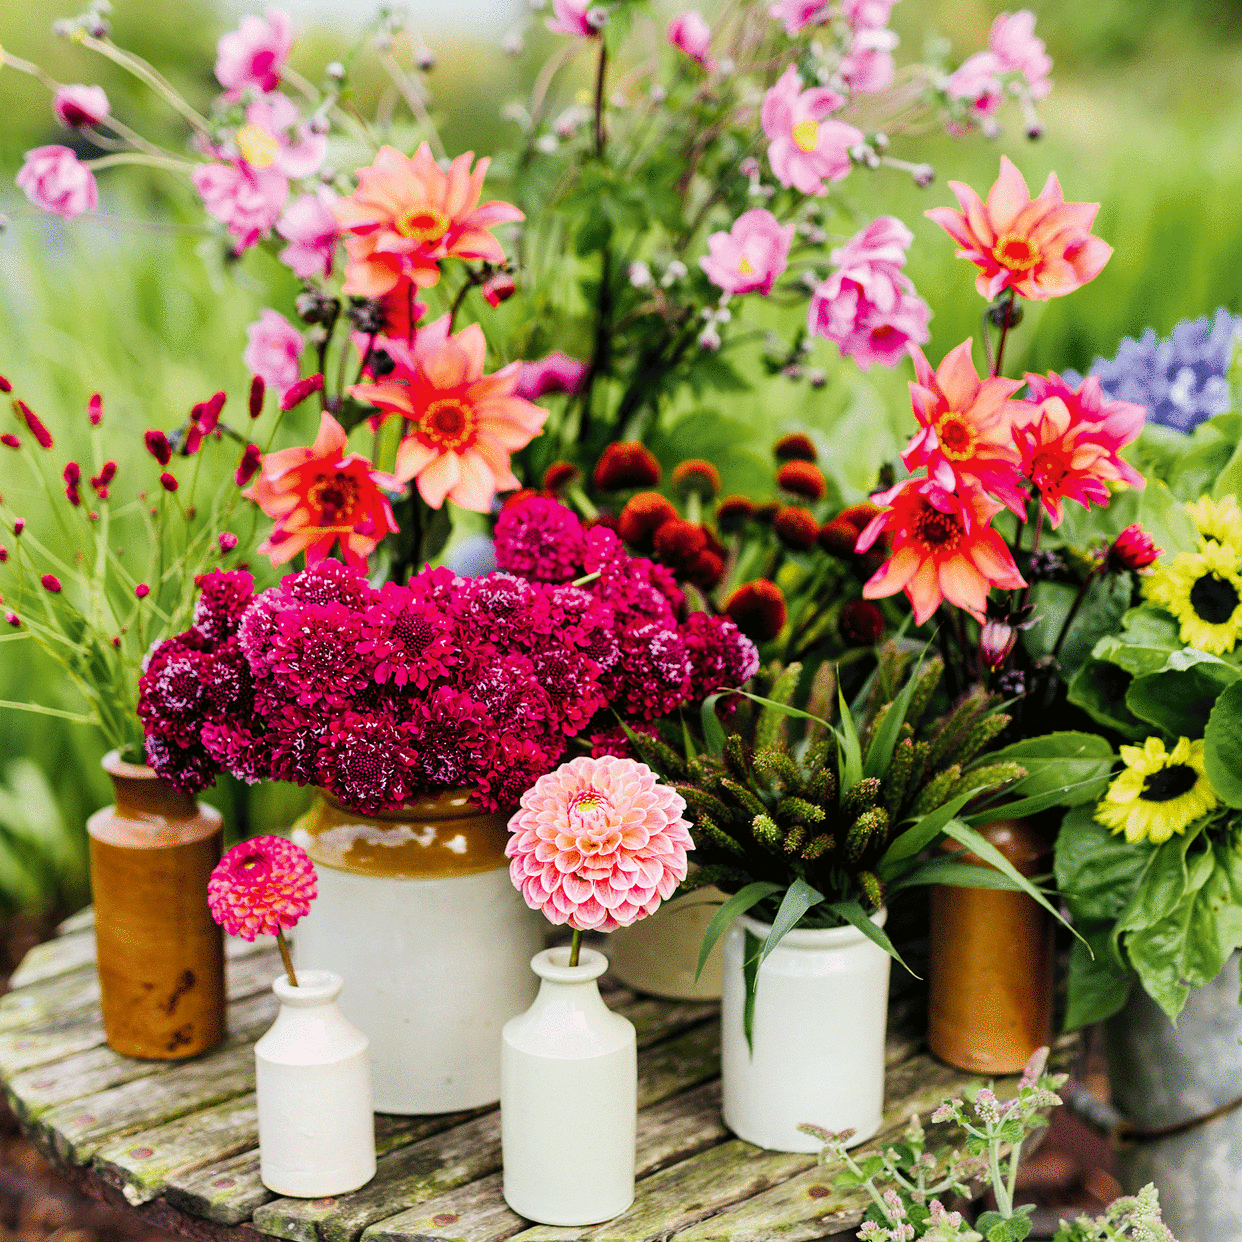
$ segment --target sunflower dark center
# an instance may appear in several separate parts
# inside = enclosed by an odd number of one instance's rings
[[[1213,573],[1202,575],[1192,586],[1189,595],[1191,604],[1198,616],[1208,623],[1218,625],[1228,622],[1240,602],[1239,595],[1232,582]]]
[[[1173,800],[1189,792],[1195,785],[1198,778],[1198,772],[1188,764],[1176,764],[1164,768],[1146,777],[1140,796],[1144,800],[1152,802],[1160,802]]]

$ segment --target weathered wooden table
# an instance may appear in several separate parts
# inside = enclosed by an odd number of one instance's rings
[[[507,1209],[501,1194],[500,1120],[497,1109],[429,1117],[376,1116],[378,1174],[366,1188],[334,1199],[302,1200],[275,1197],[259,1180],[252,1044],[272,1022],[278,1006],[269,984],[281,971],[277,953],[267,944],[228,943],[228,1038],[218,1049],[192,1061],[165,1063],[128,1059],[107,1048],[100,1020],[91,913],[85,910],[25,957],[0,1004],[0,1076],[18,1118],[41,1150],[79,1187],[192,1238],[257,1240],[265,1236],[321,1242],[504,1242],[570,1242],[653,1242],[675,1236],[678,1242],[820,1239],[851,1232],[868,1203],[862,1192],[833,1190],[834,1170],[818,1167],[814,1156],[767,1152],[731,1137],[719,1114],[719,1027],[716,1004],[662,1001],[612,987],[605,999],[636,1024],[639,1043],[638,1192],[631,1210],[607,1224],[578,1229],[535,1227]],[[921,1037],[903,1030],[902,1005],[890,1012],[885,1117],[878,1143],[900,1131],[912,1114],[927,1112],[973,1080],[921,1052]]]

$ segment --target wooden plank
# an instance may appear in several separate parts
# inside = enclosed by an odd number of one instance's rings
[[[630,1020],[635,1025],[638,1048],[646,1048],[682,1030],[715,1018],[719,1012],[718,1002],[666,1001],[650,997],[637,998],[621,1005],[614,1005],[611,997],[606,997],[609,1006]]]
[[[55,930],[56,936],[63,936],[95,928],[95,910],[93,905],[88,905],[60,923]]]
[[[6,1082],[6,1093],[15,1112],[25,1125],[32,1126],[49,1109],[140,1078],[153,1077],[175,1071],[178,1066],[192,1062],[154,1062],[123,1057],[104,1044],[50,1064],[41,1064],[15,1075]],[[230,1004],[227,1011],[228,1031],[224,1044],[206,1055],[215,1055],[225,1048],[253,1042],[273,1023],[279,1004],[274,995],[264,992]]]
[[[161,1194],[170,1177],[177,1173],[192,1170],[255,1147],[257,1143],[257,1115],[254,1096],[250,1094],[151,1129],[113,1140],[103,1145],[95,1155],[94,1165],[101,1177],[121,1190],[128,1202],[135,1205],[148,1202]]]
[[[249,1043],[179,1064],[172,1069],[71,1101],[45,1112],[35,1128],[62,1161],[85,1165],[105,1142],[116,1136],[149,1129],[255,1091],[254,1049]]]
[[[638,1061],[638,1108],[642,1110],[719,1074],[720,1068],[720,1022],[711,1022],[694,1028],[681,1035],[640,1053]]]
[[[0,998],[0,1033],[26,1027],[80,1010],[98,1006],[100,997],[98,976],[92,964],[8,993]]]
[[[363,1232],[363,1242],[500,1242],[527,1227],[527,1222],[506,1207],[501,1192],[501,1175],[492,1175],[370,1226]],[[643,1177],[728,1137],[719,1115],[719,1081],[706,1084],[639,1113],[637,1136],[637,1175]]]
[[[668,1237],[738,1201],[747,1199],[816,1163],[814,1155],[767,1152],[734,1138],[640,1181],[634,1203],[625,1213],[601,1225],[572,1229],[536,1226],[513,1236],[516,1242],[577,1242],[580,1238],[604,1242],[650,1242]]]
[[[305,1242],[353,1242],[369,1224],[393,1215],[395,1210],[408,1208],[500,1169],[500,1111],[494,1110],[470,1122],[400,1150],[381,1159],[373,1182],[351,1194],[320,1200],[279,1199],[259,1208],[254,1215],[254,1227],[273,1236]]]
[[[16,989],[78,969],[95,961],[95,939],[93,929],[59,937],[35,946],[26,956],[10,978],[10,986]]]

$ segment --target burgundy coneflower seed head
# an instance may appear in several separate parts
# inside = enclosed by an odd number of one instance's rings
[[[646,447],[637,442],[614,442],[605,447],[596,465],[593,477],[594,486],[601,491],[609,492],[653,487],[658,484],[662,473],[659,463]]]
[[[675,569],[686,569],[696,556],[707,548],[707,536],[700,527],[680,517],[676,517],[665,521],[654,531],[653,548],[660,559]]]
[[[20,438],[16,435],[11,433],[6,433],[0,436],[0,442],[13,449],[19,449],[21,444]]]
[[[770,525],[782,507],[779,502],[774,501],[756,505],[753,516],[755,520],[766,525]]]
[[[18,417],[25,422],[31,433],[42,448],[50,450],[53,446],[53,438],[46,427],[30,407],[24,402],[16,398],[13,403],[14,410]]]
[[[162,467],[169,464],[172,455],[171,446],[165,433],[159,430],[147,430],[144,435],[144,443],[147,450],[157,461]]]
[[[649,551],[653,545],[653,538],[658,528],[666,522],[678,518],[677,511],[668,499],[656,492],[642,492],[631,498],[624,507],[618,521],[618,532],[627,544],[644,551]]]
[[[164,490],[170,493],[175,493],[178,489],[179,483],[175,476],[169,472],[165,471],[160,476],[159,481]]]
[[[842,640],[849,646],[864,647],[875,645],[883,635],[886,627],[883,612],[872,600],[856,599],[847,602],[842,608],[839,618],[838,627]]]
[[[246,485],[260,469],[262,458],[262,451],[257,445],[247,444],[235,473],[235,482],[240,487]]]
[[[836,557],[847,559],[853,555],[859,532],[852,524],[838,517],[823,526],[818,533],[818,542],[823,550]]]
[[[58,593],[62,591],[62,586],[58,578],[51,574],[44,574],[41,579],[42,586],[50,593]]]
[[[704,500],[711,500],[719,493],[721,482],[719,473],[712,463],[702,459],[691,459],[679,463],[675,468],[672,475],[672,484],[675,494],[682,500],[688,499],[691,494],[697,494]]]
[[[280,408],[282,412],[286,412],[294,408],[314,393],[324,389],[324,378],[322,374],[317,374],[298,381],[286,391],[280,402]]]
[[[807,435],[800,433],[792,433],[779,438],[773,446],[773,454],[776,460],[781,462],[799,460],[813,463],[817,461],[817,451],[814,444]]]
[[[842,520],[847,522],[859,533],[877,516],[882,512],[880,507],[868,502],[864,502],[846,508],[833,520]]]
[[[583,475],[579,467],[568,461],[556,461],[545,470],[542,480],[542,487],[544,491],[556,494],[568,486],[581,482]]]
[[[710,548],[704,548],[684,571],[685,578],[702,590],[709,591],[719,585],[724,573],[724,559]]]
[[[1162,550],[1156,546],[1151,535],[1145,532],[1138,522],[1124,529],[1109,548],[1106,557],[1106,563],[1110,572],[1130,571],[1143,572],[1161,555]]]
[[[218,542],[222,553],[226,553],[235,549],[238,544],[238,537],[231,532],[225,531],[218,534]]]
[[[249,392],[248,405],[248,414],[251,419],[256,419],[261,415],[265,396],[265,382],[261,376],[255,375],[252,379]]]
[[[91,426],[95,427],[99,426],[102,420],[102,399],[101,394],[95,393],[89,398],[88,405],[88,418]]]
[[[756,644],[770,641],[780,633],[786,621],[786,602],[780,587],[766,579],[757,579],[739,586],[730,596],[725,605],[725,611],[743,633]]]
[[[796,459],[787,462],[778,469],[776,479],[779,487],[787,492],[812,502],[817,502],[824,498],[826,490],[826,480],[820,468],[812,462]]]
[[[806,551],[813,547],[819,532],[819,522],[808,509],[797,506],[787,506],[780,509],[773,520],[773,526],[777,535],[788,548],[795,551]]]
[[[596,526],[600,526],[619,534],[619,519],[616,515],[608,513],[600,513],[585,524],[588,529]]]
[[[753,501],[743,495],[735,495],[725,498],[716,506],[716,521],[721,531],[732,533],[741,529],[747,520],[754,516],[756,507]]]

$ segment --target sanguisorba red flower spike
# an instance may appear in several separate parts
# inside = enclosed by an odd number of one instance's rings
[[[912,603],[916,625],[928,620],[944,600],[959,606],[982,621],[990,588],[1016,589],[1026,586],[1005,543],[989,523],[1002,506],[977,488],[962,484],[952,493],[932,479],[907,479],[873,499],[886,507],[860,534],[855,549],[864,553],[886,532],[894,552],[863,586],[863,596],[871,600],[904,591]]]
[[[99,426],[102,420],[102,410],[103,406],[101,394],[95,393],[89,398],[88,405],[88,418],[91,426],[95,427]]]
[[[0,375],[0,394],[8,394],[12,392],[12,386],[10,381],[2,375]]]
[[[66,497],[72,506],[77,507],[81,504],[80,488],[81,472],[80,466],[75,461],[69,461],[64,468],[63,475]]]
[[[294,408],[313,394],[322,390],[324,386],[324,378],[322,374],[316,374],[298,381],[289,388],[281,399],[280,408],[282,412],[286,412]]]
[[[959,212],[945,206],[924,212],[958,243],[958,256],[968,259],[982,270],[975,283],[980,294],[991,300],[1008,287],[1018,295],[1036,301],[1070,293],[1097,276],[1113,252],[1111,246],[1089,232],[1100,204],[1065,203],[1056,175],[1051,173],[1040,195],[1032,201],[1024,177],[1008,159],[1002,155],[999,175],[984,202],[967,184],[948,182],[963,209]]]
[[[53,446],[53,439],[47,428],[25,402],[16,398],[13,403],[13,408],[19,419],[24,421],[31,433],[42,448],[50,450]]]
[[[291,841],[275,836],[262,836],[241,842],[226,853],[214,869],[208,883],[208,904],[212,916],[229,934],[252,942],[259,934],[272,935],[291,928],[309,912],[311,903],[317,895],[317,878],[313,864],[305,851]]]
[[[21,442],[19,437],[11,433],[6,433],[0,436],[0,443],[15,450],[20,448]]]
[[[249,392],[248,405],[248,412],[251,419],[257,419],[262,412],[265,394],[265,383],[261,375],[255,375],[252,380]]]
[[[41,579],[41,583],[45,590],[52,594],[60,593],[62,589],[62,584],[56,576],[51,574],[44,574]]]
[[[147,450],[157,461],[162,466],[168,465],[171,459],[172,451],[170,443],[164,431],[153,429],[144,432],[144,444]]]

